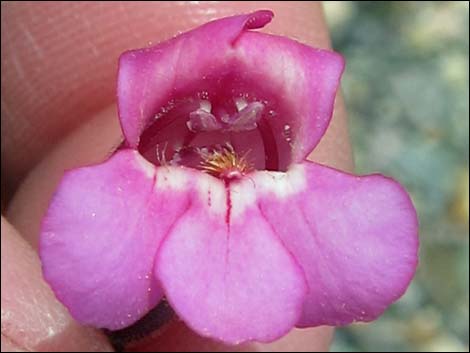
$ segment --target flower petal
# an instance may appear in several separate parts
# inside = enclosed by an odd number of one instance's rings
[[[274,15],[269,11],[258,11],[251,14],[229,17],[211,22],[153,47],[125,52],[120,58],[118,84],[118,101],[120,120],[128,145],[134,148],[138,146],[142,132],[162,110],[166,111],[168,104],[209,91],[224,102],[231,100],[235,94],[248,94],[267,104],[265,111],[267,121],[278,145],[292,147],[288,163],[301,161],[315,146],[325,132],[331,118],[335,96],[344,66],[343,58],[334,52],[312,48],[287,38],[248,31],[266,25]]]
[[[309,289],[298,326],[343,325],[355,321],[370,321],[378,317],[387,307],[404,293],[414,274],[417,265],[418,227],[416,212],[405,190],[395,181],[380,175],[358,177],[313,163],[306,162],[293,168],[286,174],[260,172],[253,175],[253,181],[257,186],[260,210],[277,234],[305,271]]]
[[[274,234],[269,224],[264,220],[255,204],[251,204],[243,197],[246,193],[253,194],[253,185],[246,184],[244,191],[232,186],[227,187],[220,181],[210,176],[195,172],[193,180],[197,177],[191,204],[184,215],[177,221],[158,251],[155,263],[155,272],[163,287],[168,300],[180,317],[193,329],[200,334],[229,343],[235,344],[248,340],[271,341],[288,332],[297,323],[304,298],[306,286],[302,271]]]
[[[135,151],[125,150],[116,153],[113,157],[99,165],[71,170],[65,174],[52,200],[48,211],[43,221],[40,242],[40,252],[45,277],[62,303],[69,309],[73,317],[81,323],[111,329],[117,329],[130,325],[155,306],[162,296],[162,291],[153,276],[153,262],[160,240],[175,219],[182,211],[186,201],[184,195],[179,198],[174,192],[166,193],[155,189],[156,175],[155,168]],[[170,193],[173,201],[167,202]]]

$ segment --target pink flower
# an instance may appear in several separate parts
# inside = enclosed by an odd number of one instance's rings
[[[118,329],[130,325],[147,313],[164,295],[180,318],[199,334],[230,343],[254,340],[266,342],[277,339],[296,326],[338,325],[373,320],[404,293],[413,276],[417,264],[418,226],[415,210],[406,192],[396,181],[380,175],[355,176],[305,160],[327,129],[344,64],[342,57],[334,52],[310,48],[291,39],[249,31],[270,23],[273,15],[269,10],[230,17],[211,22],[154,47],[126,52],[120,57],[118,87],[119,116],[127,145],[102,164],[80,168],[66,172],[52,200],[42,226],[40,251],[45,277],[57,296],[79,322],[101,328]]]

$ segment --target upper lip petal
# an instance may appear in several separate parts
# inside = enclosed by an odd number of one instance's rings
[[[231,75],[229,82],[249,82],[263,93],[278,98],[280,114],[278,119],[272,125],[275,135],[281,135],[287,121],[291,130],[292,162],[298,162],[304,159],[316,145],[325,132],[331,118],[335,96],[344,66],[344,61],[339,54],[329,51],[312,48],[287,38],[249,31],[249,29],[260,28],[269,22],[273,15],[270,11],[258,11],[251,14],[228,17],[211,22],[153,47],[134,50],[122,54],[119,64],[118,87],[118,103],[120,120],[124,135],[129,146],[134,148],[138,145],[141,134],[162,107],[179,94],[193,94],[208,85],[215,90],[225,76]],[[226,89],[226,81],[220,89]]]

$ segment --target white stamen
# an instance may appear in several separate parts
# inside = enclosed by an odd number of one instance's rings
[[[239,97],[235,99],[235,104],[237,108],[238,111],[240,111],[245,108],[248,104],[246,100],[243,98]]]
[[[201,109],[197,109],[189,114],[189,120],[187,121],[187,125],[188,129],[194,132],[209,131],[214,131],[220,129],[221,125],[213,115]]]
[[[252,102],[245,107],[245,108],[235,115],[230,123],[231,125],[230,130],[235,131],[247,131],[255,129],[259,120],[261,119],[264,109],[264,105],[259,102]]]
[[[211,113],[212,106],[210,101],[206,100],[202,100],[198,103],[200,104],[200,109],[208,113]]]

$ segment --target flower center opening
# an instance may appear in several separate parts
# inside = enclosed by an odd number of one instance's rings
[[[191,86],[205,89],[190,89],[182,90],[168,99],[168,104],[155,112],[155,118],[143,132],[138,148],[141,154],[148,160],[156,165],[184,166],[198,169],[225,180],[236,179],[254,170],[263,170],[286,171],[291,161],[293,127],[288,122],[290,112],[278,103],[275,94],[266,89],[261,88],[259,84],[253,81],[241,80],[230,73],[222,78],[203,78]]]

